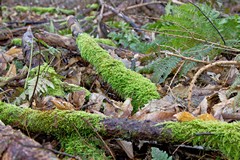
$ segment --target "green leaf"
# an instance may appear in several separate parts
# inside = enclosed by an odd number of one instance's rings
[[[157,149],[159,148],[154,147],[150,148],[153,150],[151,150],[152,160],[172,160],[172,156],[170,156],[164,151]]]

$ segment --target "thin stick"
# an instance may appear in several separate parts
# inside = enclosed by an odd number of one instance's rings
[[[200,63],[209,64],[209,62],[196,59],[188,57],[183,56],[178,54],[173,53],[169,51],[159,51],[159,53],[163,53],[168,55],[177,57],[182,59],[191,61]]]

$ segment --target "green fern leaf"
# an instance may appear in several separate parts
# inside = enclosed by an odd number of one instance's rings
[[[151,150],[152,160],[172,160],[172,157],[168,155],[165,151],[162,151],[155,147],[150,148],[153,150]]]

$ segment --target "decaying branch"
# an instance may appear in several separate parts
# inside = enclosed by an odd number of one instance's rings
[[[144,140],[145,141],[153,141],[160,144],[165,143],[180,144],[184,142],[184,144],[193,144],[201,145],[208,148],[221,151],[224,155],[230,159],[238,159],[240,156],[239,150],[240,146],[239,126],[240,122],[230,123],[215,121],[204,121],[196,120],[188,122],[171,122],[159,124],[149,121],[141,121],[117,118],[109,118],[98,115],[88,113],[81,111],[64,111],[58,110],[44,111],[40,111],[27,108],[22,108],[12,105],[0,102],[0,118],[5,124],[14,125],[32,132],[44,133],[53,135],[60,139],[65,139],[69,141],[74,140],[70,137],[64,138],[65,136],[70,135],[75,136],[77,130],[79,134],[87,136],[92,134],[96,131],[102,136],[106,138],[120,138],[125,140],[134,141]]]

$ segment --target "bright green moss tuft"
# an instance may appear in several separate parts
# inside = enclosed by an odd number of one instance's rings
[[[111,46],[116,47],[116,44],[112,41],[110,39],[98,38],[93,39],[98,43],[106,44],[107,45]]]
[[[70,136],[66,136],[65,138],[61,138],[61,143],[63,147],[64,149],[65,147],[65,152],[71,154],[75,155],[79,155],[82,159],[88,159],[101,160],[105,159],[104,160],[110,159],[105,155],[105,151],[99,147],[103,145],[101,141],[95,137],[81,137],[76,135],[72,135]]]
[[[22,44],[22,39],[20,38],[14,38],[11,40],[11,44],[17,46],[21,46]]]
[[[207,121],[193,120],[195,121],[178,123],[174,122],[166,123],[166,128],[170,128],[172,131],[173,138],[172,139],[177,142],[178,141],[183,142],[187,140],[188,143],[191,143],[195,145],[200,145],[208,148],[220,150],[227,158],[235,160],[239,160],[240,158],[240,122],[230,123],[215,121]],[[211,133],[214,135],[202,135],[196,136],[197,133]]]
[[[51,14],[56,13],[62,13],[68,15],[75,14],[75,11],[74,10],[62,9],[57,9],[54,7],[37,7],[33,6],[35,7],[21,6],[17,6],[14,8],[18,11],[23,12],[31,11],[34,12],[38,14],[51,13]]]
[[[98,45],[96,41],[87,34],[83,33],[78,36],[76,41],[79,48],[81,52],[81,56],[92,64],[103,78],[106,81],[111,85],[113,89],[117,91],[120,96],[124,98],[128,98],[128,97],[132,98],[132,103],[134,107],[135,113],[138,109],[151,100],[161,98],[157,91],[156,86],[148,79],[137,73],[126,68],[123,63],[119,61],[112,58],[108,53],[108,52],[103,49]]]

